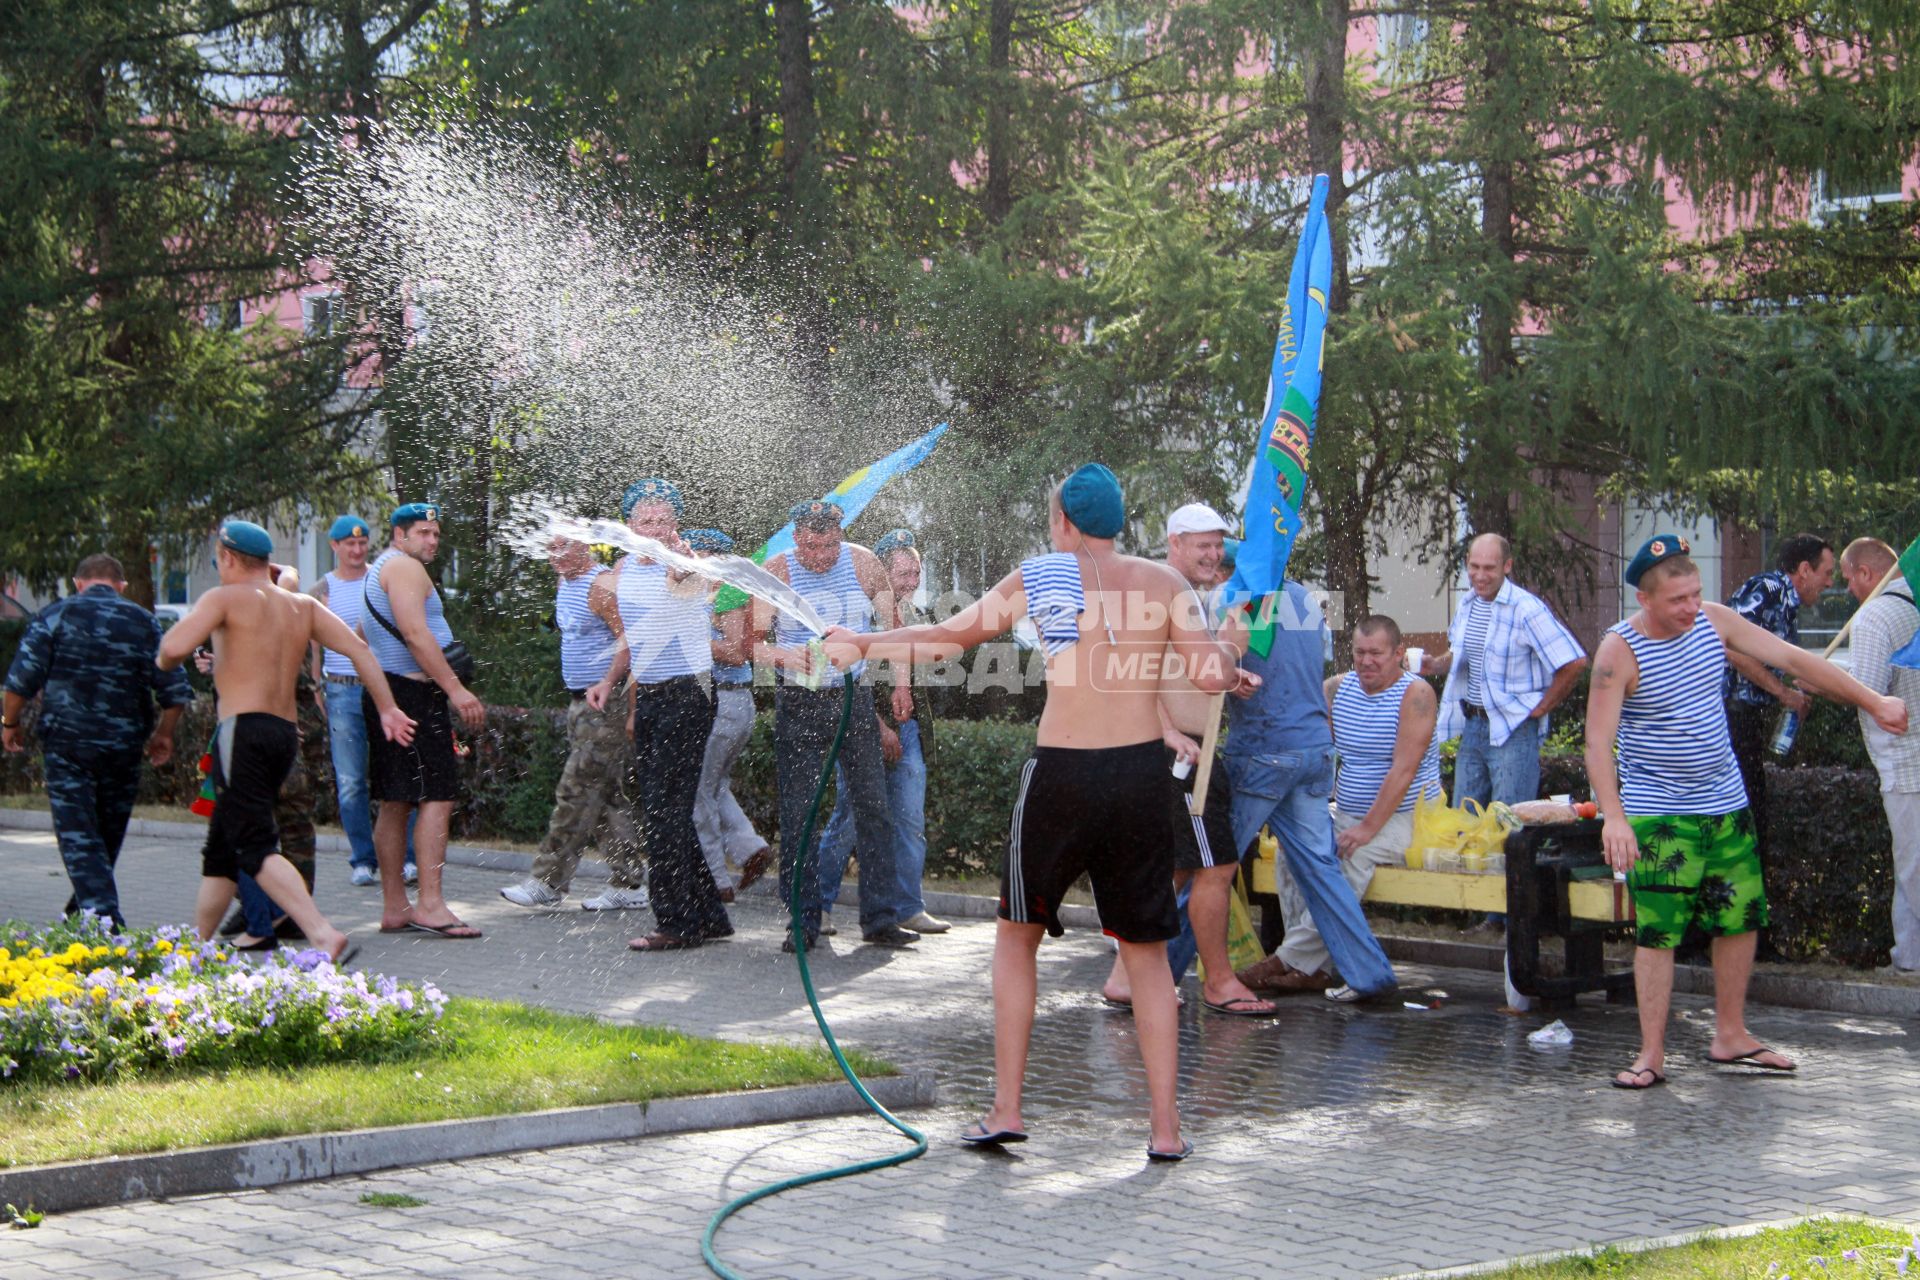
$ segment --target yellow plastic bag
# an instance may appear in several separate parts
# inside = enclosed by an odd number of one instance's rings
[[[1501,857],[1501,868],[1504,869],[1504,850],[1508,829],[1501,819],[1501,812],[1506,806],[1496,805],[1482,809],[1477,803],[1470,800],[1468,804],[1473,806],[1470,819],[1462,833],[1458,851],[1464,871],[1477,874],[1485,873],[1493,869],[1489,860],[1496,855]]]
[[[1442,793],[1431,799],[1424,796],[1416,798],[1410,843],[1406,856],[1406,865],[1412,869],[1439,869],[1432,865],[1434,854],[1445,856],[1457,852],[1464,829],[1466,815],[1448,805],[1446,796]]]

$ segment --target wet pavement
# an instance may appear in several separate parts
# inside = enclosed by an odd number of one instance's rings
[[[816,956],[816,981],[838,1037],[940,1079],[942,1106],[905,1117],[932,1137],[932,1152],[907,1166],[785,1194],[747,1209],[719,1237],[728,1264],[753,1277],[1192,1275],[1368,1277],[1829,1210],[1920,1220],[1920,1070],[1911,1023],[1756,1007],[1753,1030],[1804,1062],[1798,1078],[1719,1071],[1700,1062],[1712,1024],[1705,1003],[1681,997],[1666,1087],[1638,1095],[1607,1087],[1636,1041],[1633,1009],[1590,1002],[1562,1015],[1576,1034],[1572,1047],[1539,1051],[1525,1037],[1554,1015],[1503,1015],[1495,976],[1403,967],[1404,999],[1430,1008],[1355,1009],[1293,996],[1274,1020],[1231,1019],[1199,1009],[1194,984],[1182,1020],[1182,1110],[1199,1154],[1182,1166],[1147,1165],[1144,1090],[1130,1019],[1095,998],[1111,952],[1090,930],[1042,947],[1041,998],[1026,1116],[1034,1140],[1000,1154],[961,1149],[953,1138],[991,1094],[988,922],[967,922],[904,953],[852,946],[844,935]],[[699,1233],[722,1201],[768,1181],[898,1149],[901,1140],[875,1119],[817,1121],[490,1158],[259,1192],[73,1213],[0,1238],[0,1277],[391,1275],[700,1275]],[[507,874],[455,867],[448,876],[456,908],[489,935],[475,944],[376,934],[377,893],[348,887],[344,855],[322,855],[321,902],[366,945],[363,968],[436,981],[452,993],[504,997],[733,1038],[815,1037],[772,902],[760,897],[736,909],[737,938],[696,952],[640,957],[621,946],[650,916],[518,912],[496,896]],[[136,839],[122,856],[122,895],[137,923],[184,919],[197,876],[197,849],[186,840]],[[50,835],[0,831],[0,916],[47,917],[67,893]],[[404,1191],[428,1202],[415,1210],[374,1209],[358,1202],[366,1190]]]

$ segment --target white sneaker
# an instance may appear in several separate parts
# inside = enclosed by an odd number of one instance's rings
[[[403,881],[407,886],[416,885],[418,878],[418,872],[416,864],[409,860],[403,866]]]
[[[651,901],[645,888],[622,888],[610,886],[597,894],[582,901],[582,908],[589,911],[640,909],[648,907]]]
[[[924,934],[935,934],[947,932],[951,927],[950,923],[932,916],[923,910],[912,918],[900,922],[901,928]]]
[[[515,905],[531,908],[547,908],[559,906],[567,895],[536,878],[531,878],[523,882],[500,889],[501,896]]]
[[[831,912],[822,911],[819,933],[822,936],[837,936],[837,930],[833,924]]]
[[[378,881],[378,875],[374,869],[362,866],[354,866],[351,872],[351,882],[354,886],[361,887],[376,885]]]

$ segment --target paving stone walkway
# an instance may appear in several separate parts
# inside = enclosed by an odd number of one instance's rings
[[[1273,1021],[1184,1012],[1181,1101],[1198,1155],[1183,1166],[1146,1165],[1143,1087],[1130,1021],[1092,996],[1111,954],[1091,930],[1046,945],[1027,1117],[1034,1140],[1000,1155],[960,1148],[954,1138],[991,1091],[987,965],[993,926],[971,921],[902,953],[834,941],[816,957],[816,981],[838,1037],[940,1078],[942,1106],[907,1116],[933,1139],[929,1155],[903,1167],[789,1193],[745,1210],[719,1237],[728,1264],[751,1278],[1098,1276],[1376,1277],[1536,1252],[1825,1211],[1865,1212],[1920,1222],[1920,1060],[1908,1022],[1755,1008],[1754,1031],[1803,1060],[1797,1079],[1720,1073],[1700,1062],[1712,1024],[1704,1002],[1681,998],[1669,1087],[1638,1095],[1607,1087],[1635,1041],[1633,1010],[1589,1002],[1565,1016],[1577,1039],[1571,1049],[1536,1051],[1524,1037],[1547,1018],[1503,1016],[1490,975],[1401,967],[1407,1000],[1435,1007],[1361,1011],[1296,996]],[[0,1238],[0,1278],[374,1276],[703,1276],[699,1234],[724,1199],[779,1178],[898,1149],[900,1138],[866,1117],[559,1149],[265,1191],[73,1213]],[[344,855],[322,855],[321,904],[365,944],[364,968],[434,981],[455,994],[506,997],[725,1037],[813,1039],[815,1033],[770,899],[737,908],[735,940],[691,953],[641,957],[621,944],[651,918],[521,913],[497,897],[503,873],[450,868],[452,901],[489,936],[476,944],[376,934],[377,894],[348,886]],[[121,859],[122,894],[137,924],[185,919],[197,876],[197,847],[180,839],[134,839]],[[50,834],[0,831],[0,916],[49,917],[67,894]],[[368,1190],[404,1192],[428,1202],[408,1211],[361,1205]]]

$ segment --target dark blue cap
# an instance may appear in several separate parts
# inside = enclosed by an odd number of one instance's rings
[[[722,553],[730,552],[734,546],[734,540],[723,532],[716,529],[697,529],[683,532],[681,538],[695,551]]]
[[[363,537],[370,536],[370,531],[365,522],[352,515],[341,515],[330,526],[328,536],[330,540],[337,541],[352,537]]]
[[[393,512],[390,519],[390,526],[396,528],[404,528],[418,521],[427,520],[437,521],[441,519],[442,508],[436,503],[414,502],[397,507]]]
[[[1690,545],[1686,539],[1676,534],[1657,534],[1645,542],[1627,565],[1624,575],[1626,584],[1637,588],[1645,574],[1656,565],[1666,560],[1690,554]]]
[[[1118,480],[1108,468],[1097,462],[1084,465],[1071,474],[1060,488],[1061,509],[1075,527],[1088,536],[1098,538],[1113,538],[1123,529],[1125,521],[1124,497]]]
[[[273,540],[264,528],[251,522],[230,518],[221,525],[218,536],[218,544],[239,553],[263,559],[269,558],[273,551]]]
[[[877,557],[884,559],[895,551],[911,551],[918,555],[915,536],[911,530],[906,528],[897,528],[889,531],[880,538],[873,549]]]
[[[797,527],[820,529],[825,528],[840,528],[844,519],[844,509],[837,503],[829,499],[803,501],[796,504],[789,511],[790,521]]]
[[[668,504],[672,506],[676,519],[684,515],[684,503],[679,487],[669,480],[657,477],[651,477],[633,482],[624,492],[620,504],[622,520],[630,518],[634,508],[643,502]]]

